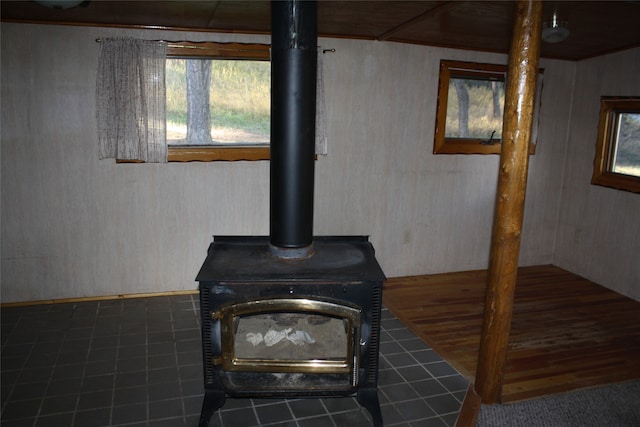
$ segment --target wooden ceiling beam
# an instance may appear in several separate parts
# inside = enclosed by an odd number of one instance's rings
[[[212,11],[211,13],[207,24],[207,28],[211,29],[215,28],[215,20],[216,12],[220,4],[220,0],[215,0],[217,1],[212,2]]]
[[[381,41],[389,40],[391,38],[396,34],[404,30],[420,23],[431,17],[436,11],[442,12],[455,6],[457,2],[455,1],[447,1],[437,5],[430,9],[398,25],[392,28],[377,36],[376,35],[376,40]]]

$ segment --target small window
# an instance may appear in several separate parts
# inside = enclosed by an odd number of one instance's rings
[[[257,160],[269,159],[270,117],[270,49],[269,45],[228,43],[186,43],[169,44],[166,63],[166,98],[168,161]]]
[[[501,145],[505,91],[505,78],[507,69],[506,65],[487,64],[442,60],[440,64],[439,84],[433,154],[500,154]],[[533,125],[530,154],[535,152],[535,134],[537,126]],[[534,122],[537,122],[537,107]],[[541,90],[540,83],[537,91]]]
[[[592,184],[600,185],[635,192],[640,192],[640,98],[622,97],[602,97],[595,157]]]

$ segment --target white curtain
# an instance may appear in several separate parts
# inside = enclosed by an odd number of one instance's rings
[[[167,162],[165,87],[165,75],[166,43],[128,38],[108,38],[101,40],[101,50],[98,68],[96,93],[99,152],[99,159],[110,158],[158,163]]]
[[[322,47],[318,47],[317,72],[316,103],[316,132],[315,149],[317,155],[327,155],[328,151],[327,143],[326,124],[326,116],[325,105],[324,88],[323,59],[324,51]]]

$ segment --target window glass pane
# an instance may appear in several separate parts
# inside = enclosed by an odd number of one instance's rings
[[[452,77],[449,82],[449,87],[447,105],[446,129],[445,138],[467,138],[486,140],[501,140],[503,108],[504,110],[504,82],[456,77]]]
[[[271,360],[336,360],[340,361],[347,360],[349,336],[343,319],[326,316],[319,314],[291,313],[275,313],[243,316],[237,318],[237,329],[235,335],[235,358],[241,358]]]
[[[221,59],[181,59],[173,58],[166,61],[167,111],[167,137],[169,145],[268,145],[270,136],[270,63],[266,61]]]
[[[616,173],[640,177],[640,113],[619,113],[617,119],[617,132],[615,136],[615,142],[612,163],[612,171]]]

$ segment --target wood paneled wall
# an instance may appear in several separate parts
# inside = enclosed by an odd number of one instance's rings
[[[572,120],[569,128],[564,182],[553,263],[568,270],[575,272],[595,282],[640,301],[640,195],[590,184],[589,174],[593,173],[598,116],[601,96],[637,96],[640,92],[640,48],[630,50],[577,63],[575,96],[572,105]]]
[[[2,23],[2,302],[196,289],[194,280],[213,234],[268,234],[268,162],[202,163],[155,165],[120,164],[97,160],[95,112],[95,80],[99,48],[95,38],[122,35],[152,39],[269,42],[269,37],[225,34],[207,34],[80,27],[65,27]],[[320,156],[316,164],[315,235],[369,234],[388,277],[487,268],[498,164],[497,156],[461,155],[432,155],[439,59],[507,63],[504,55],[381,42],[321,38],[321,46],[337,50],[324,56],[329,150],[327,157]],[[541,62],[545,72],[538,147],[531,160],[521,255],[522,266],[552,262],[563,184],[565,150],[568,137],[576,63],[550,60]]]

